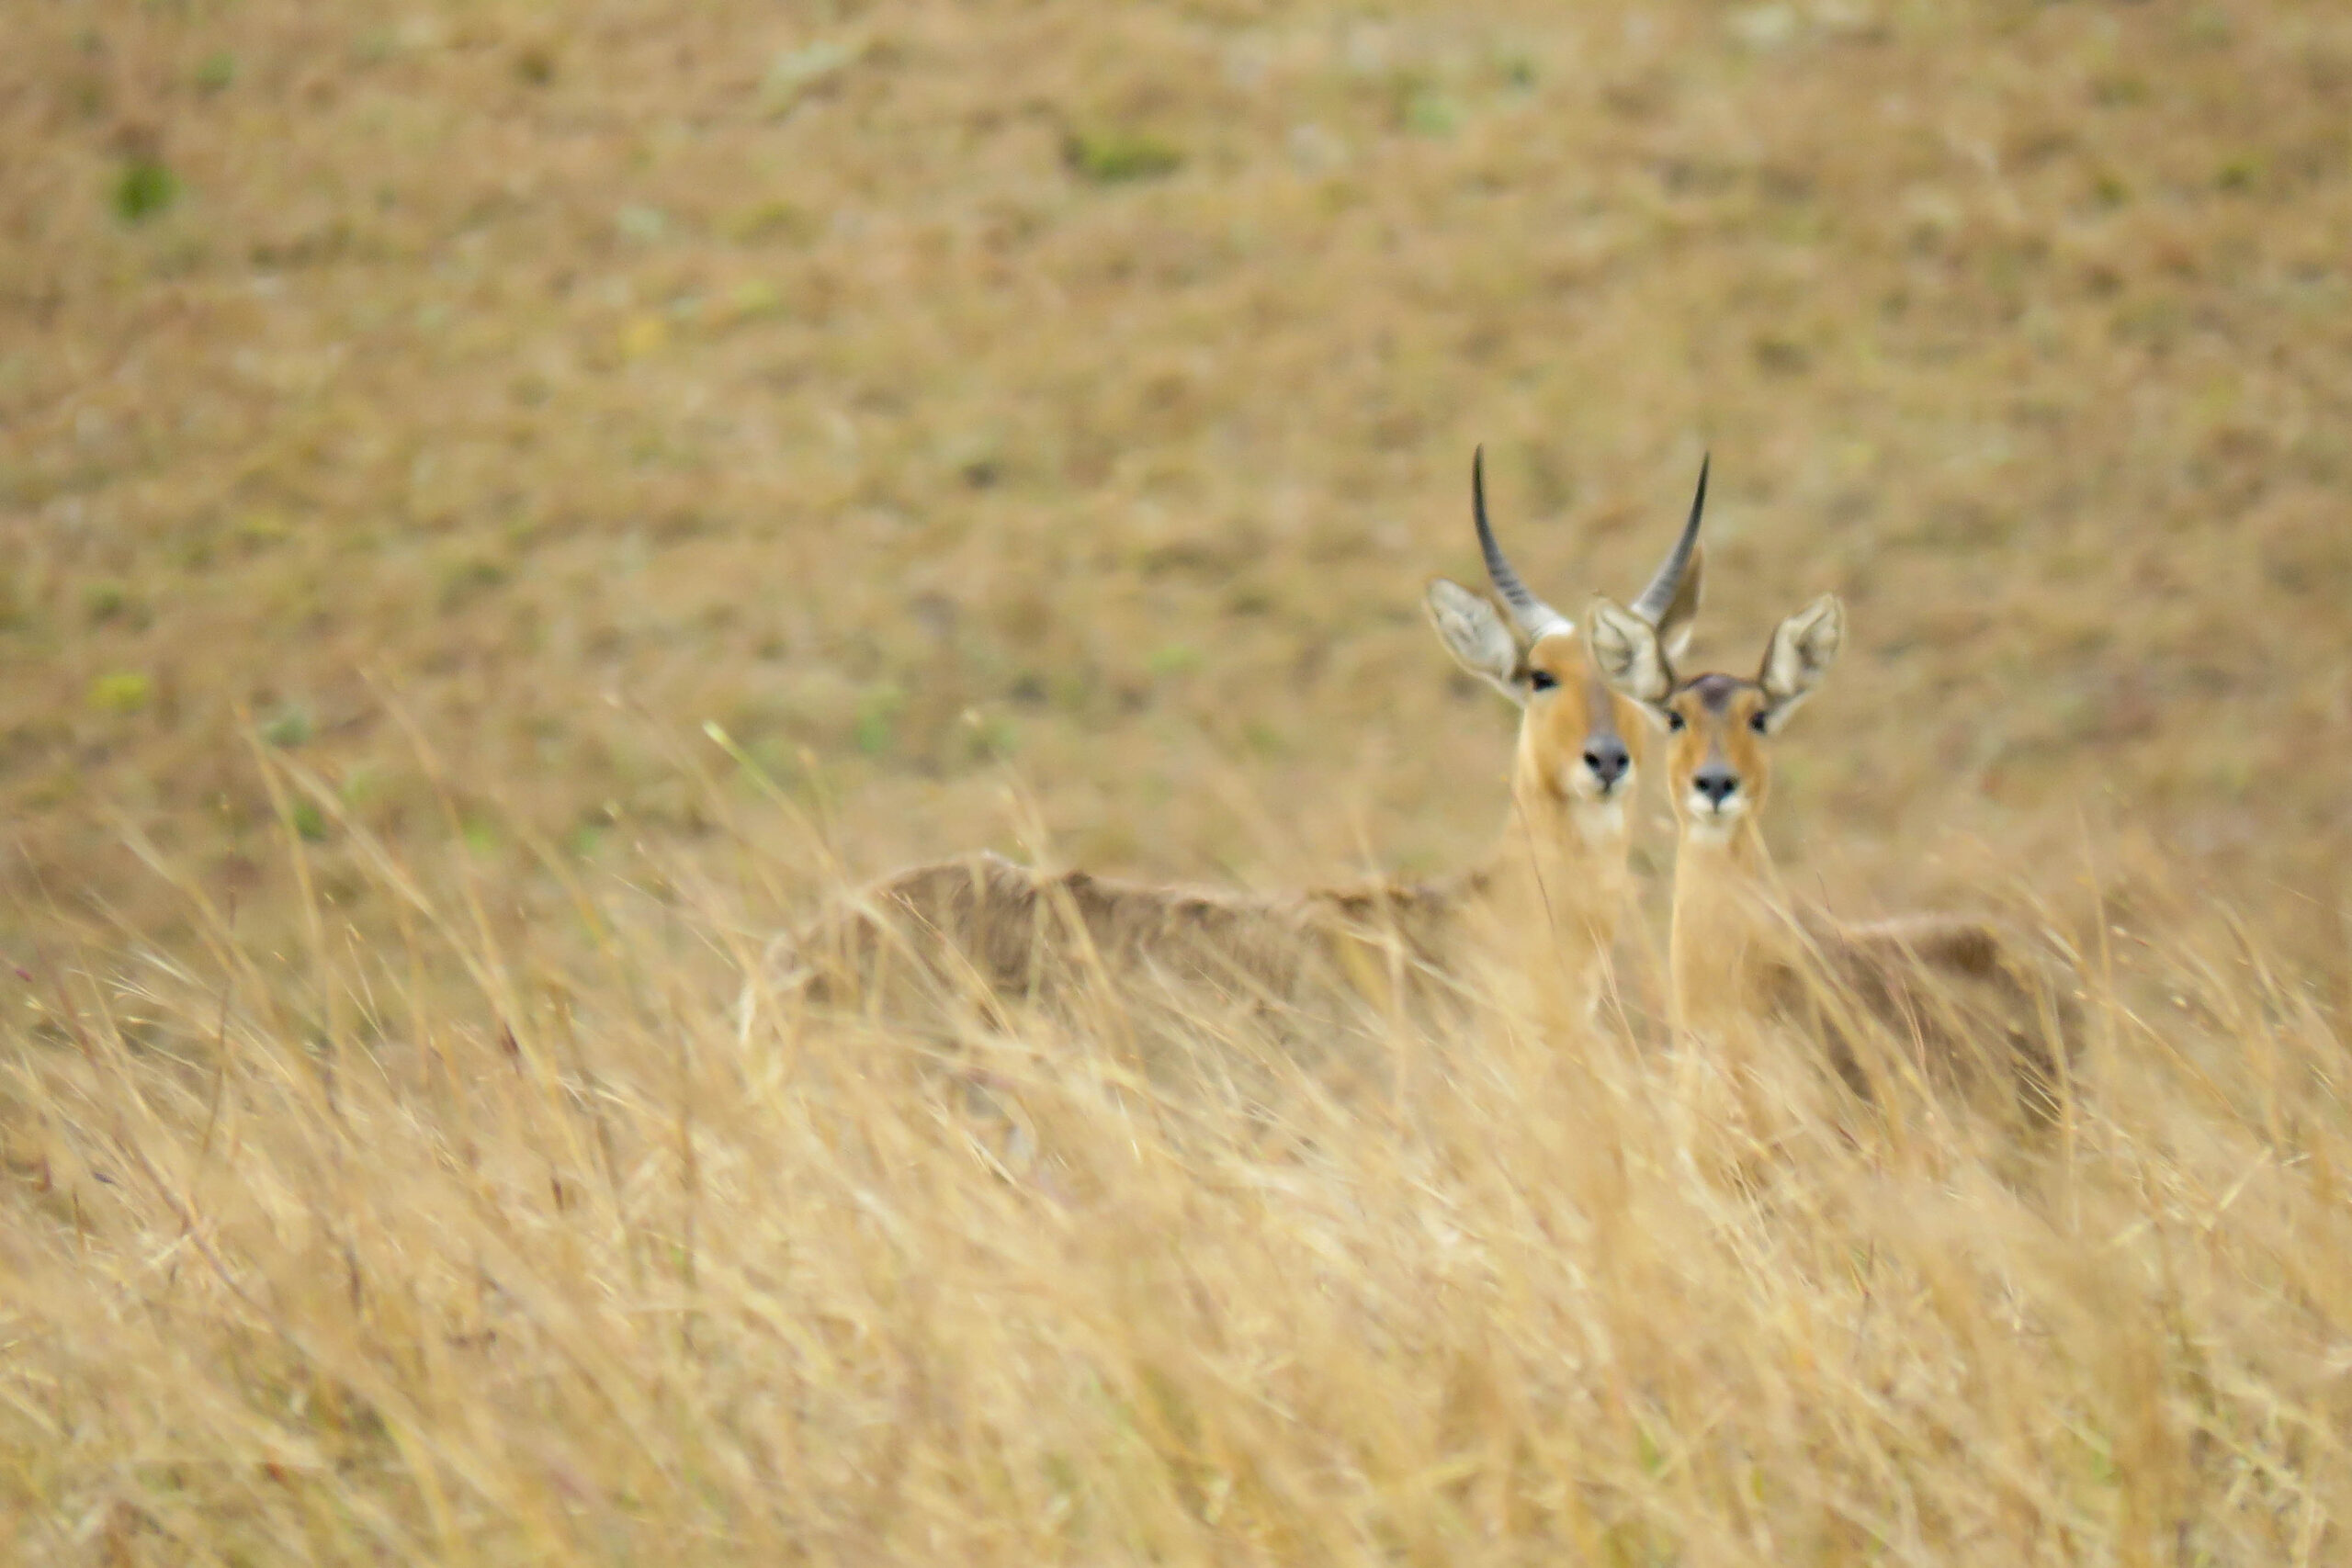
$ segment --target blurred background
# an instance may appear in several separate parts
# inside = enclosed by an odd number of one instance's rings
[[[0,767],[10,946],[95,912],[166,936],[187,905],[129,846],[137,840],[257,930],[290,906],[280,838],[306,844],[322,898],[368,923],[351,829],[510,868],[518,909],[554,868],[617,869],[637,851],[746,877],[752,914],[792,908],[810,811],[853,873],[980,844],[1052,854],[1103,870],[1270,884],[1381,865],[1416,875],[1476,854],[1500,822],[1512,713],[1449,662],[1420,616],[1428,575],[1476,579],[1466,480],[1482,441],[1498,525],[1523,573],[1565,608],[1638,587],[1713,452],[1710,589],[1694,661],[1747,670],[1774,619],[1826,588],[1849,601],[1849,657],[1784,742],[1771,832],[1784,859],[1862,903],[1936,897],[1956,866],[2075,897],[2101,844],[2145,843],[2315,956],[2342,947],[2352,471],[2352,11],[2312,3],[1184,4],[295,4],[288,0],[30,1],[11,7],[0,74]],[[338,804],[270,803],[257,750],[313,773]]]

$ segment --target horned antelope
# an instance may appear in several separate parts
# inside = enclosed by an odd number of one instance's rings
[[[901,982],[934,997],[943,987],[967,997],[1034,997],[1060,988],[1076,973],[1147,974],[1294,1005],[1302,989],[1336,973],[1343,987],[1430,977],[1460,984],[1472,953],[1494,956],[1481,978],[1511,972],[1538,976],[1542,995],[1573,1008],[1589,1007],[1608,945],[1632,900],[1625,802],[1634,786],[1644,739],[1635,705],[1613,694],[1589,662],[1575,626],[1528,590],[1501,550],[1487,516],[1481,452],[1473,468],[1474,527],[1497,601],[1442,577],[1428,584],[1424,604],[1441,640],[1462,666],[1522,709],[1511,774],[1511,816],[1485,863],[1437,881],[1374,883],[1265,895],[1154,885],[1072,871],[1048,874],[985,852],[899,872],[770,947],[738,1010],[747,1038],[763,998],[792,994],[820,1005],[891,996]],[[1706,468],[1681,532],[1630,612],[1666,646],[1681,647],[1698,606],[1704,561],[1698,541],[1706,490]]]
[[[1646,619],[1599,597],[1589,609],[1585,634],[1595,670],[1670,738],[1665,784],[1679,827],[1669,939],[1670,1011],[1677,1030],[1707,1035],[1742,1027],[1761,1013],[1795,1018],[1827,1035],[1840,1074],[1865,1090],[1868,1077],[1838,1011],[1848,999],[1928,1051],[1931,1070],[1968,1072],[1987,1065],[1987,1045],[1997,1045],[2028,1108],[2046,1112],[2056,1089],[2054,1038],[2072,1055],[2080,1033],[2073,995],[2030,942],[1996,920],[1928,913],[1853,925],[1786,899],[1777,884],[1759,823],[1771,786],[1771,741],[1818,686],[1843,646],[1844,610],[1835,594],[1825,594],[1776,626],[1753,678],[1714,672],[1679,676],[1673,653]]]

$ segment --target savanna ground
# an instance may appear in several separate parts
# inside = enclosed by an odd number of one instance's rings
[[[2352,527],[2352,16],[2327,5],[989,6],[21,4],[0,23],[0,752],[11,1000],[0,1122],[0,1539],[25,1562],[2270,1562],[2336,1560],[2352,1502],[2344,911]],[[987,1042],[1037,1145],[1023,1169],[896,1036],[736,1032],[725,1009],[760,933],[849,878],[954,848],[1252,886],[1462,863],[1500,820],[1507,712],[1444,660],[1417,607],[1428,573],[1474,574],[1464,490],[1481,441],[1506,543],[1563,607],[1638,586],[1710,448],[1717,479],[1700,660],[1746,668],[1773,618],[1830,587],[1849,605],[1849,655],[1784,742],[1772,833],[1783,863],[1845,909],[2006,903],[2077,942],[2095,1021],[2079,1089],[2048,1145],[2020,1152],[1928,1096],[1859,1114],[1792,1045],[1760,1065],[1769,1128],[1713,1117],[1691,1063],[1623,1032],[1490,1026],[1395,1042],[1385,1093],[1138,1082],[1097,1039]]]

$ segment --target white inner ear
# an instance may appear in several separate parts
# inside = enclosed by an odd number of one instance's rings
[[[1825,595],[1813,604],[1784,620],[1774,631],[1758,681],[1773,705],[1770,725],[1775,727],[1816,687],[1842,647],[1842,609],[1834,595]]]
[[[1516,641],[1489,600],[1448,580],[1439,579],[1430,584],[1425,596],[1426,608],[1441,639],[1457,662],[1468,672],[1487,682],[1514,701],[1524,704],[1526,694],[1512,679],[1519,668],[1520,651]]]
[[[1656,631],[1647,622],[1606,601],[1595,600],[1586,617],[1588,645],[1597,671],[1611,686],[1639,703],[1651,705],[1662,702],[1671,692],[1672,679]]]

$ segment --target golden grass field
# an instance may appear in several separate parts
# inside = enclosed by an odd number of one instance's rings
[[[874,1562],[2328,1563],[2352,1541],[2352,1108],[2345,1098],[2352,525],[2352,11],[2312,3],[1305,6],[295,4],[290,0],[20,0],[0,22],[0,880],[10,1000],[0,1100],[0,1556],[61,1562]],[[2094,1025],[2080,1079],[2050,1138],[2021,1145],[1926,1092],[1859,1108],[1789,1039],[1758,1060],[1753,1115],[1725,1115],[1710,1066],[1629,1025],[1566,1030],[1496,1015],[1442,1039],[1403,1026],[1343,1090],[1238,1028],[1203,1028],[1193,1067],[1139,1077],[1107,1029],[970,1040],[1035,1145],[1023,1156],[890,1030],[737,1030],[728,1008],[763,933],[848,883],[953,849],[1254,887],[1463,864],[1502,820],[1509,709],[1445,659],[1418,605],[1430,574],[1476,580],[1465,490],[1479,442],[1505,544],[1563,607],[1639,585],[1713,452],[1709,583],[1695,662],[1749,669],[1773,620],[1828,588],[1848,603],[1846,660],[1782,742],[1770,831],[1784,870],[1844,909],[2020,908],[2076,943]],[[1637,858],[1661,893],[1672,853],[1654,790]]]

